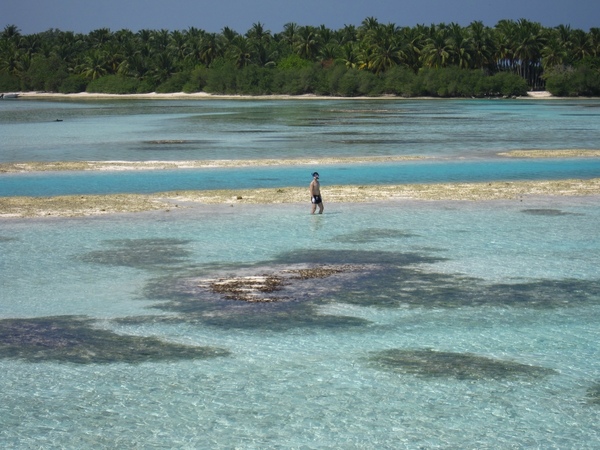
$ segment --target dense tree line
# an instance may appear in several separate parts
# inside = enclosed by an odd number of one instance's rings
[[[194,28],[183,31],[143,30],[136,33],[125,29],[114,32],[106,28],[95,30],[86,35],[52,29],[41,33],[25,35],[14,25],[5,26],[0,38],[0,91],[39,90],[67,93],[76,92],[138,93],[147,92],[205,92],[229,94],[314,94],[338,96],[379,95],[422,96],[509,96],[546,88],[556,95],[600,95],[600,28],[592,28],[588,32],[563,25],[549,29],[528,20],[502,20],[494,27],[484,26],[482,22],[473,22],[465,27],[452,23],[427,26],[403,27],[381,23],[370,16],[357,27],[350,25],[338,30],[287,23],[279,33],[271,33],[259,21],[243,35],[227,27],[219,33],[210,33]]]

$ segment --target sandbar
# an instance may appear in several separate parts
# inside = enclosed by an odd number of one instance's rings
[[[259,159],[237,160],[220,160],[134,161],[90,161],[20,162],[0,163],[0,173],[13,173],[59,171],[122,171],[145,170],[166,170],[204,168],[212,168],[274,166],[324,165],[343,164],[378,163],[423,160],[428,158],[420,156],[373,156],[371,157],[337,157],[290,159]]]
[[[565,149],[543,150],[533,150],[515,150],[497,153],[500,156],[518,158],[570,158],[593,157],[600,157],[600,149]]]
[[[178,208],[189,208],[212,204],[228,204],[232,205],[255,204],[308,203],[308,188],[289,187],[285,188],[199,191],[176,191],[151,194],[81,195],[47,197],[0,197],[0,218],[73,217],[102,215],[114,213],[130,213],[161,210],[171,212]],[[415,184],[397,185],[351,185],[322,187],[322,192],[325,203],[364,202],[376,202],[412,199],[426,201],[444,200],[449,201],[480,201],[513,199],[518,201],[528,197],[561,196],[600,196],[600,178],[588,179],[500,182]]]
[[[307,166],[345,164],[378,163],[425,160],[431,160],[431,157],[414,155],[395,155],[391,156],[366,156],[350,157],[346,156],[314,158],[260,159],[234,160],[173,160],[123,161],[35,161],[0,163],[0,173],[14,173],[60,171],[124,171],[147,170],[172,170],[183,169],[276,166]],[[498,156],[514,158],[567,158],[600,157],[600,149],[530,149],[526,150],[513,150],[498,153]],[[158,145],[167,145],[179,142],[177,141],[153,141]]]

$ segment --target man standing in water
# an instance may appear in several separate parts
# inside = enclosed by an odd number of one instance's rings
[[[311,214],[315,213],[318,204],[319,210],[319,214],[323,213],[324,208],[320,192],[319,173],[317,172],[312,173],[313,179],[309,186],[309,190],[311,197],[312,207]]]

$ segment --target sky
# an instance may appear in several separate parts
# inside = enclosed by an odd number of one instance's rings
[[[182,31],[193,27],[210,32],[220,32],[226,26],[244,35],[255,23],[260,23],[272,33],[282,32],[285,23],[294,22],[300,26],[311,25],[324,25],[334,31],[348,25],[359,26],[366,17],[373,17],[383,24],[393,23],[398,26],[426,25],[452,22],[465,26],[474,21],[482,21],[485,25],[494,27],[500,19],[517,20],[521,18],[540,23],[545,27],[553,27],[561,24],[588,31],[593,27],[600,27],[600,0],[343,0],[0,0],[0,26],[16,25],[24,35],[46,31],[51,28],[87,34],[95,29],[108,28],[112,31],[127,29],[137,33],[140,29]]]

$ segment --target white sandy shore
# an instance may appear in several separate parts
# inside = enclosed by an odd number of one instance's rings
[[[307,203],[307,188],[295,188],[288,188],[200,191],[178,191],[144,195],[136,194],[101,195],[78,195],[40,198],[36,197],[0,197],[0,218],[64,217],[88,216],[115,213],[163,210],[167,211],[206,204],[250,204]],[[471,201],[510,199],[521,200],[527,197],[550,196],[600,196],[600,178],[588,180],[531,181],[509,182],[459,183],[359,186],[338,186],[324,187],[322,191],[325,203],[394,201],[404,199],[424,200]]]
[[[156,92],[141,94],[120,94],[84,93],[65,94],[46,92],[18,92],[19,98],[40,99],[77,99],[84,100],[107,99],[169,99],[174,100],[197,99],[307,99],[330,100],[350,100],[365,99],[369,100],[384,99],[388,99],[410,100],[415,98],[408,98],[396,96],[366,97],[345,97],[319,96],[310,94],[302,95],[260,95],[256,96],[242,95],[226,95],[210,94],[205,92],[187,93],[182,92],[174,93],[156,93]],[[519,97],[525,99],[547,99],[556,98],[546,91],[529,91],[527,96]],[[441,99],[436,97],[417,97],[420,99]]]

